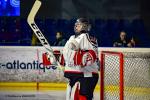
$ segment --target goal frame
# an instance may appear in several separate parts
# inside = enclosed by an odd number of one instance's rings
[[[104,65],[105,61],[105,55],[112,55],[119,56],[119,97],[120,95],[119,100],[124,100],[124,56],[122,52],[107,51],[101,51],[100,56],[101,61],[100,66],[100,100],[104,100],[104,89],[105,85],[104,81],[104,77],[105,69],[104,71],[105,67]]]

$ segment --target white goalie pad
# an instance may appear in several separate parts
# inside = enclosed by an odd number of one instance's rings
[[[66,100],[77,100],[78,96],[79,97],[80,83],[78,82],[76,82],[74,86],[71,88],[71,87],[68,83],[67,87],[66,96]]]
[[[70,85],[69,86],[69,82],[67,85],[66,94],[66,100],[70,100],[71,96],[71,89],[72,89]]]

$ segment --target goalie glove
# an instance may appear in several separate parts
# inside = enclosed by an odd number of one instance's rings
[[[55,57],[51,55],[47,52],[42,54],[44,55],[42,56],[43,58],[43,65],[47,66],[48,65],[56,65],[56,61]]]
[[[47,66],[47,65],[56,65],[56,59],[57,59],[57,61],[59,61],[60,65],[64,66],[65,65],[64,58],[60,51],[57,50],[54,51],[54,56],[52,56],[47,52],[43,54],[43,64]],[[54,57],[55,56],[55,57]]]
[[[74,58],[74,64],[77,65],[81,66],[82,67],[89,66],[93,64],[93,62],[94,64],[97,58],[95,51],[91,50],[85,50],[87,51],[83,50],[79,50],[79,51],[75,53]]]
[[[58,50],[54,50],[54,53],[55,57],[60,64],[60,65],[64,66],[65,64],[64,57],[62,53],[60,53],[62,52]]]

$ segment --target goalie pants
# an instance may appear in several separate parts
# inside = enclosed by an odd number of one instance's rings
[[[93,74],[93,77],[84,77],[83,73],[78,74],[80,73],[65,73],[64,76],[69,79],[69,84],[72,88],[76,82],[79,82],[80,84],[80,89],[79,94],[86,97],[87,100],[92,100],[93,96],[93,93],[96,85],[98,81],[99,75],[97,74]]]

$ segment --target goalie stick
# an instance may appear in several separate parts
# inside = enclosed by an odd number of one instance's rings
[[[35,17],[38,11],[41,6],[41,1],[40,0],[36,0],[28,16],[27,21],[29,25],[34,32],[37,37],[41,43],[46,49],[51,56],[55,59],[58,69],[59,67],[62,71],[63,70],[62,66],[60,64],[56,59],[54,55],[53,50],[48,42],[44,36],[41,31],[36,24],[34,20]]]

